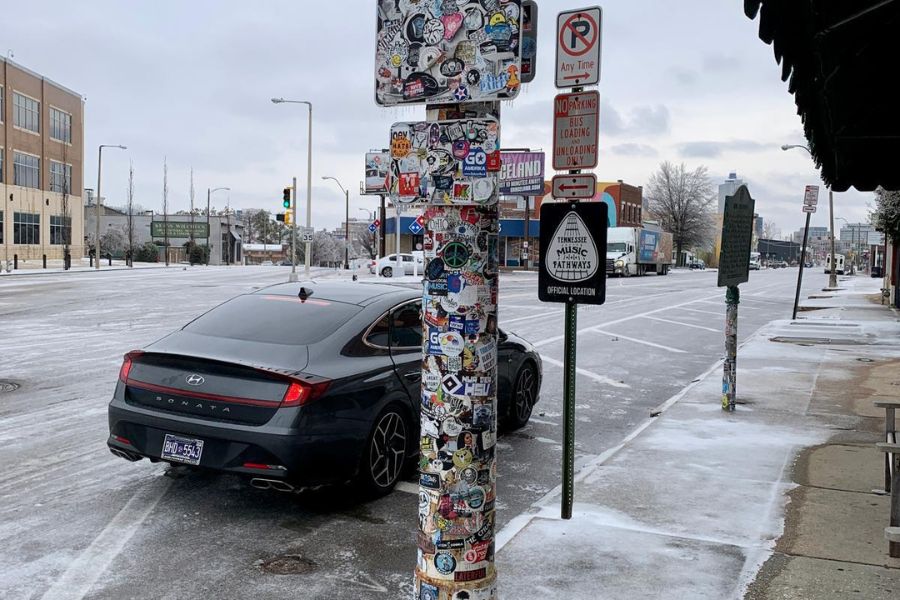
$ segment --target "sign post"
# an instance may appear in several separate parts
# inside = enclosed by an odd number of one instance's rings
[[[807,185],[805,189],[803,205],[803,210],[806,214],[806,218],[801,253],[795,297],[793,306],[792,319],[796,321],[806,254],[806,249],[808,238],[808,233],[811,215],[816,211],[819,190],[818,186],[812,185]],[[833,262],[832,269],[834,269]]]
[[[738,285],[749,280],[749,265],[752,236],[754,202],[745,186],[741,185],[733,196],[726,197],[722,233],[722,240],[719,258],[718,287],[726,287],[725,358],[723,367],[722,406],[723,410],[734,411],[736,399],[736,364],[738,309],[740,298]]]
[[[376,102],[384,106],[427,103],[425,122],[397,123],[391,127],[389,192],[399,211],[401,204],[425,204],[423,246],[426,262],[422,303],[423,357],[418,395],[420,402],[418,545],[414,597],[418,600],[495,600],[497,596],[494,544],[496,494],[497,374],[497,325],[500,140],[500,100],[515,98],[521,86],[522,0],[491,2],[457,0],[450,2],[378,2],[375,73]],[[447,11],[437,18],[433,11]]]

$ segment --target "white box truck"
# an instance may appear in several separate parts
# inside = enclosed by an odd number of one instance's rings
[[[673,264],[673,234],[645,226],[643,227],[616,227],[608,229],[607,239],[606,270],[608,276],[612,275],[629,276],[655,272],[658,275],[666,275]]]

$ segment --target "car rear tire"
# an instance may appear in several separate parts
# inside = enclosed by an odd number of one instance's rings
[[[382,276],[388,278],[392,277],[393,272],[391,267],[384,267],[381,272]]]
[[[513,431],[523,428],[528,422],[538,395],[538,379],[535,366],[529,361],[523,364],[516,376],[508,413],[502,424],[502,428],[506,431]]]
[[[407,417],[400,406],[392,403],[382,411],[375,420],[364,450],[360,465],[358,482],[364,494],[370,497],[379,497],[391,492],[401,477],[405,469],[412,441],[412,430]]]

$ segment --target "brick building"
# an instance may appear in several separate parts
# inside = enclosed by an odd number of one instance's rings
[[[0,57],[0,201],[0,257],[5,263],[17,255],[20,260],[40,260],[43,254],[52,259],[62,259],[64,247],[68,244],[73,258],[83,257],[83,143],[84,105],[81,95],[7,58]]]

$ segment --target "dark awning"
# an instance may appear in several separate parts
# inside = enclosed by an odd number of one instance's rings
[[[798,113],[801,117],[809,147],[825,181],[836,191],[844,191],[851,186],[867,192],[880,185],[887,189],[900,190],[900,112],[894,88],[900,52],[897,41],[900,34],[900,0],[744,0],[746,15],[752,19],[759,13],[759,38],[773,46],[776,60],[782,67],[782,79],[789,82],[789,91],[794,95]]]

